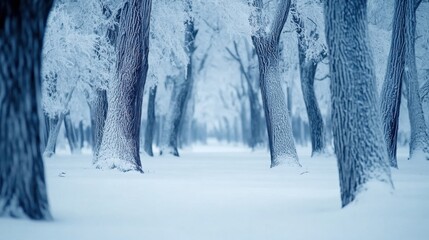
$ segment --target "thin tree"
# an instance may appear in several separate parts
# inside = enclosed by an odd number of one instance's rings
[[[301,15],[296,8],[296,4],[294,2],[291,9],[292,20],[295,25],[298,39],[298,47],[299,63],[301,86],[309,122],[312,150],[312,156],[325,152],[326,145],[325,136],[325,129],[322,116],[315,93],[314,86],[315,76],[318,64],[327,56],[326,50],[322,49],[319,54],[315,54],[314,56],[308,56],[307,52],[310,47],[310,43],[318,41],[319,35],[316,28],[311,30],[306,25]]]
[[[96,160],[99,153],[100,148],[102,139],[105,122],[107,115],[108,106],[107,91],[104,89],[96,88],[98,89],[94,89],[94,93],[90,100],[88,104],[90,109],[91,126],[92,134],[92,140],[93,160]]]
[[[253,149],[258,145],[263,143],[264,134],[263,130],[261,130],[263,122],[261,115],[262,108],[259,101],[258,94],[258,88],[253,86],[255,81],[257,80],[252,72],[253,67],[251,63],[256,53],[254,49],[249,49],[247,42],[245,42],[246,48],[246,58],[240,55],[237,42],[233,41],[234,49],[226,48],[226,49],[232,59],[238,63],[242,78],[245,82],[247,87],[247,91],[243,90],[246,88],[242,85],[243,91],[246,95],[248,99],[249,106],[250,112],[250,133],[247,141],[250,147]],[[241,97],[237,90],[237,94],[239,98]],[[246,121],[245,118],[242,117],[242,121]],[[246,109],[243,106],[242,109]],[[247,62],[247,65],[244,63]]]
[[[179,156],[178,147],[178,134],[186,111],[190,93],[193,85],[193,55],[196,49],[195,44],[195,39],[198,32],[195,28],[194,23],[194,19],[191,15],[192,11],[192,0],[186,0],[185,12],[188,14],[185,24],[185,49],[188,59],[186,70],[185,78],[175,79],[170,105],[170,111],[167,115],[166,124],[164,132],[163,142],[161,146],[161,155],[166,154],[170,154],[174,156]]]
[[[404,81],[405,59],[405,13],[406,1],[396,0],[395,3],[395,10],[393,20],[392,36],[387,68],[385,78],[382,87],[380,99],[380,108],[383,126],[385,140],[386,142],[390,166],[397,168],[397,161],[396,157],[397,141],[400,108],[402,88],[402,82]]]
[[[95,163],[98,168],[116,168],[122,171],[136,170],[142,172],[139,150],[140,144],[140,128],[141,114],[142,94],[147,75],[148,65],[149,37],[149,27],[151,7],[151,0],[127,0],[123,7],[121,13],[118,38],[117,39],[117,49],[116,78],[110,83],[108,95],[108,111],[101,145],[99,155]]]
[[[42,155],[40,146],[42,142],[40,124],[42,113],[40,105],[41,67],[41,59],[43,40],[47,18],[53,2],[52,0],[1,0],[0,5],[0,61],[2,65],[0,69],[0,174],[0,216],[23,217],[28,217],[32,219],[51,219],[47,196]]]
[[[332,104],[332,119],[335,151],[337,158],[339,170],[341,197],[343,207],[352,202],[361,191],[365,190],[369,181],[385,182],[388,187],[392,187],[390,172],[385,144],[381,127],[381,120],[377,102],[374,67],[368,37],[367,14],[367,0],[346,1],[328,0],[325,3],[325,27],[328,47],[330,55],[331,94]]]
[[[263,15],[263,0],[254,0],[252,5],[256,8],[250,19],[251,23],[254,29],[252,40],[255,47],[258,58],[259,66],[259,77],[269,141],[269,145],[271,157],[271,168],[281,164],[287,164],[300,166],[292,133],[290,117],[287,111],[287,106],[285,96],[282,90],[280,79],[280,69],[279,65],[280,51],[279,42],[280,44],[280,36],[284,25],[287,19],[291,2],[290,0],[284,0],[280,2],[276,9],[275,17],[272,21],[270,28],[267,32]]]
[[[156,119],[155,112],[155,102],[157,90],[157,85],[155,85],[150,88],[149,92],[149,96],[147,114],[147,120],[145,134],[144,150],[149,156],[153,156],[153,147],[152,149],[155,127],[155,123]]]

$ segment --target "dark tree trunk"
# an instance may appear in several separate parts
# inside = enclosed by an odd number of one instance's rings
[[[95,93],[92,100],[89,104],[90,108],[91,121],[92,131],[92,145],[94,160],[96,159],[99,153],[100,148],[103,135],[103,131],[107,114],[108,108],[107,91],[102,89],[97,89],[93,92]]]
[[[325,4],[325,25],[327,41],[330,54],[330,62],[332,113],[332,119],[335,151],[338,163],[342,206],[346,206],[355,199],[358,194],[366,189],[369,181],[385,182],[388,189],[392,187],[389,167],[377,100],[374,67],[368,40],[368,34],[366,0],[345,1],[327,0]]]
[[[23,217],[27,216],[32,219],[51,219],[45,183],[44,168],[41,150],[41,140],[40,121],[43,115],[40,107],[41,63],[41,57],[44,33],[49,12],[53,1],[46,0],[42,1],[34,0],[9,1],[1,0],[0,5],[0,61],[2,65],[0,72],[0,152],[1,159],[0,164],[0,216]]]
[[[53,156],[55,152],[56,148],[56,144],[60,129],[63,122],[64,114],[61,113],[58,117],[58,115],[52,118],[49,118],[49,132],[47,141],[43,154],[43,156],[48,158]]]
[[[314,82],[317,65],[314,61],[306,61],[304,56],[303,49],[299,49],[300,61],[300,67],[301,85],[309,123],[312,148],[312,155],[322,153],[325,151],[325,135],[323,119],[318,104],[315,93],[314,86]]]
[[[147,120],[145,134],[144,150],[149,156],[153,156],[153,148],[152,150],[153,141],[155,126],[155,103],[157,90],[157,86],[153,86],[150,90],[149,95],[148,105],[147,116]]]
[[[84,122],[80,121],[77,129],[76,130],[78,141],[79,152],[82,148],[83,150],[85,139],[84,130],[83,123]]]
[[[70,115],[68,112],[64,117],[64,125],[65,129],[66,137],[68,141],[71,153],[74,154],[79,152],[80,151],[80,147],[79,138],[77,134],[77,132],[71,120]]]
[[[247,144],[251,147],[253,148],[253,144],[252,146],[253,141],[251,136],[251,132],[253,132],[248,130],[252,128],[248,126],[250,121],[251,123],[251,119],[249,122],[248,118],[247,109],[243,102],[242,104],[240,114],[241,123],[242,141]]]
[[[177,145],[178,139],[178,135],[183,118],[186,111],[190,93],[193,83],[193,54],[195,50],[195,38],[198,31],[194,27],[194,19],[191,16],[185,23],[186,30],[185,31],[185,48],[188,58],[186,73],[186,77],[183,79],[176,79],[171,99],[170,107],[170,111],[167,116],[164,141],[165,141],[161,147],[160,155],[166,154],[170,154],[174,156],[179,156]],[[191,11],[189,8],[187,11]]]
[[[306,29],[304,22],[297,10],[295,4],[292,5],[292,19],[296,26],[296,30],[298,39],[298,48],[299,62],[301,86],[307,113],[309,123],[312,148],[312,155],[323,153],[326,145],[325,140],[325,130],[322,115],[319,108],[314,88],[314,83],[318,62],[326,56],[325,50],[319,54],[318,59],[307,57],[307,51],[309,47],[308,41],[317,41],[319,37],[316,29],[312,30]],[[304,35],[308,33],[308,36]]]
[[[188,99],[189,97],[188,103],[185,110],[185,114],[181,123],[181,125],[179,129],[179,145],[181,149],[184,146],[190,145],[193,140],[192,137],[192,125],[193,121],[194,109],[195,105],[193,97],[192,88],[191,88],[189,93],[188,94]]]
[[[41,152],[44,152],[45,148],[46,148],[49,135],[50,127],[50,123],[49,125],[50,120],[48,116],[45,113],[44,116],[41,120],[42,141],[41,148]]]
[[[122,171],[136,170],[142,172],[139,149],[140,147],[140,133],[141,115],[142,93],[146,79],[148,67],[149,29],[151,6],[151,0],[130,0],[125,3],[121,13],[118,38],[117,39],[117,69],[116,78],[110,83],[108,95],[108,111],[104,129],[103,138],[96,164],[98,168],[116,168]]]
[[[395,0],[395,11],[393,19],[393,26],[390,51],[386,73],[381,92],[380,101],[380,107],[385,140],[386,142],[390,166],[398,168],[396,156],[397,141],[399,118],[401,98],[402,88],[402,83],[404,79],[405,59],[405,11],[406,3],[402,0]]]
[[[250,142],[250,146],[252,149],[259,145],[263,143],[263,137],[262,133],[261,129],[263,126],[263,122],[261,118],[261,108],[257,93],[253,88],[251,83],[249,81],[248,84],[248,94],[250,109],[250,125],[251,125],[250,129],[251,133]]]

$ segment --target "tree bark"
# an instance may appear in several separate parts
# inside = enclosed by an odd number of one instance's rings
[[[142,93],[146,79],[148,67],[149,27],[151,7],[151,0],[128,0],[121,11],[120,23],[117,41],[117,62],[116,66],[117,72],[115,80],[111,81],[108,94],[108,111],[104,129],[103,138],[96,164],[96,168],[116,168],[122,171],[127,171],[134,170],[142,172],[139,150],[140,143],[141,99]]]
[[[256,26],[260,29],[252,35],[252,39],[258,58],[260,75],[259,76],[261,90],[266,121],[269,140],[269,145],[271,157],[271,168],[282,164],[286,164],[300,166],[292,133],[290,117],[287,111],[287,105],[280,81],[279,57],[279,45],[280,35],[287,18],[290,6],[290,1],[282,1],[278,8],[277,13],[272,25],[271,32],[265,33],[261,24],[262,1],[255,1],[254,4],[256,8]]]
[[[415,48],[416,26],[416,7],[418,6],[416,0],[405,1],[406,3],[405,15],[405,82],[407,86],[407,101],[410,123],[410,142],[409,157],[410,159],[423,157],[425,160],[429,160],[429,138],[422,108],[422,104],[419,92],[419,86],[416,63]]]
[[[392,184],[384,139],[381,126],[381,120],[377,103],[374,67],[368,40],[368,34],[366,0],[345,1],[327,0],[325,4],[325,25],[328,47],[330,54],[331,97],[332,101],[332,119],[335,151],[337,158],[339,170],[341,197],[343,207],[352,202],[361,191],[365,190],[369,181],[374,181],[386,183],[387,188],[391,188]]]
[[[51,219],[45,183],[44,168],[41,150],[41,141],[40,120],[43,116],[40,105],[41,63],[43,40],[47,19],[53,0],[23,0],[19,1],[3,0],[0,4],[0,61],[2,65],[0,72],[0,152],[1,159],[0,164],[0,216],[25,217],[32,219]]]
[[[395,0],[395,11],[393,21],[391,44],[388,61],[385,79],[382,87],[380,99],[381,113],[385,140],[386,142],[390,166],[398,168],[396,156],[397,141],[399,118],[402,87],[402,83],[404,80],[405,58],[405,13],[406,1],[400,0]]]
[[[147,123],[145,133],[144,151],[150,156],[153,156],[153,148],[152,150],[153,141],[155,126],[155,103],[157,90],[157,86],[155,85],[150,89],[149,96],[148,104],[147,117]]]
[[[322,116],[318,104],[315,93],[314,86],[314,80],[317,67],[317,64],[312,61],[308,62],[302,59],[301,52],[300,55],[300,65],[301,87],[302,91],[307,112],[308,119],[309,123],[312,148],[312,156],[325,152],[326,143],[325,145],[325,130]]]

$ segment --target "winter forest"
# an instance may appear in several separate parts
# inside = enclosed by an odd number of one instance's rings
[[[267,239],[428,239],[429,195],[429,0],[76,0],[0,0],[0,240],[183,239],[190,240]]]

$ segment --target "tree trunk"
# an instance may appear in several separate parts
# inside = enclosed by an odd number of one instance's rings
[[[406,1],[405,20],[406,18],[405,27],[405,82],[407,85],[408,94],[407,95],[408,99],[407,100],[411,131],[410,132],[410,159],[417,158],[423,158],[429,161],[429,138],[422,108],[422,103],[420,98],[418,77],[417,72],[415,55],[416,19],[416,0],[410,0]]]
[[[153,141],[155,126],[155,103],[157,90],[157,86],[155,85],[150,89],[149,96],[148,104],[147,117],[147,121],[145,133],[144,151],[150,156],[153,156],[153,148],[152,150]]]
[[[405,12],[406,2],[402,0],[395,0],[395,11],[393,21],[393,26],[390,51],[388,61],[385,79],[382,87],[380,99],[381,113],[384,135],[387,146],[387,148],[390,166],[398,168],[396,156],[397,141],[399,118],[402,87],[402,83],[404,79],[405,59]]]
[[[280,50],[279,45],[281,33],[289,12],[291,1],[281,1],[277,9],[275,17],[272,22],[270,31],[266,32],[262,14],[263,8],[263,4],[262,0],[254,0],[253,4],[255,8],[254,14],[250,19],[251,23],[257,30],[252,36],[252,40],[258,57],[260,78],[259,78],[269,141],[269,146],[271,158],[271,168],[283,164],[287,164],[297,166],[301,166],[299,163],[292,132],[290,117],[287,108],[286,100],[282,88],[280,81],[280,71],[279,66]]]
[[[41,152],[44,152],[45,148],[46,148],[49,135],[50,125],[49,123],[50,121],[49,117],[45,114],[44,114],[43,118],[40,120],[41,124],[42,137]]]
[[[317,65],[314,61],[307,61],[302,58],[305,58],[304,54],[301,49],[299,54],[300,56],[300,69],[301,87],[302,91],[307,112],[308,119],[309,123],[312,148],[312,156],[325,152],[325,132],[323,120],[317,100],[315,93],[314,86],[314,82]]]
[[[146,80],[148,65],[149,27],[151,4],[151,0],[130,0],[125,3],[121,13],[119,32],[117,42],[117,70],[116,79],[110,82],[108,97],[108,111],[104,129],[103,138],[96,164],[97,168],[116,168],[122,171],[136,170],[142,172],[140,157],[139,152],[141,109],[141,94]]]
[[[107,115],[108,107],[107,91],[102,89],[96,89],[92,100],[89,104],[90,108],[91,121],[92,131],[92,140],[93,158],[94,164],[98,156],[103,136],[103,131]]]
[[[1,159],[0,164],[0,216],[25,217],[32,219],[51,219],[47,195],[45,181],[43,161],[41,151],[41,141],[40,120],[43,116],[40,105],[40,97],[41,75],[40,77],[43,39],[47,18],[52,4],[52,0],[39,1],[35,0],[7,1],[2,0],[0,4],[0,61],[2,65],[0,72],[0,152]]]
[[[263,143],[263,134],[262,136],[263,131],[261,131],[262,125],[263,123],[261,117],[261,108],[257,93],[257,92],[253,90],[253,88],[249,82],[248,87],[248,95],[250,107],[250,122],[251,128],[250,126],[251,133],[250,142],[250,146],[253,150],[257,145],[259,145]]]
[[[251,127],[249,127],[249,123],[247,112],[247,109],[244,103],[244,101],[241,101],[240,114],[241,127],[242,137],[242,142],[249,145],[249,147],[253,148],[253,143],[252,145],[253,140],[251,136],[251,134],[249,134],[249,129],[251,129]],[[249,121],[252,122],[252,119]],[[250,124],[251,126],[252,124],[250,123]],[[252,132],[251,130],[250,133]]]
[[[80,152],[80,147],[79,140],[77,134],[77,132],[71,120],[70,115],[68,112],[64,117],[64,124],[66,135],[66,137],[68,141],[71,153],[74,154]]]
[[[299,165],[298,158],[292,134],[291,122],[287,108],[286,100],[280,82],[279,59],[279,42],[272,39],[267,40],[253,37],[253,39],[259,61],[260,79],[260,83],[268,133],[271,158],[271,168],[281,164]]]
[[[171,99],[170,106],[170,111],[167,115],[165,132],[164,141],[161,147],[160,155],[166,154],[170,154],[174,156],[179,156],[178,148],[177,147],[178,135],[183,118],[187,108],[187,104],[189,99],[189,94],[191,90],[193,83],[193,65],[192,61],[195,48],[195,38],[198,31],[194,29],[194,21],[192,17],[185,22],[186,29],[185,32],[185,50],[187,54],[188,58],[187,68],[186,73],[186,77],[183,79],[176,79]]]
[[[48,138],[45,149],[44,150],[43,156],[49,158],[53,156],[55,152],[56,148],[56,144],[61,126],[63,122],[64,116],[65,115],[61,113],[59,116],[56,116],[52,118],[49,118],[49,133]]]
[[[339,171],[342,207],[346,206],[355,199],[359,192],[365,190],[369,181],[384,182],[388,188],[392,187],[390,172],[385,144],[381,126],[381,120],[377,103],[374,67],[368,40],[366,0],[345,1],[327,0],[325,4],[325,26],[328,46],[330,54],[331,93],[333,118],[332,119],[335,151],[337,158]]]
[[[310,130],[310,134],[312,147],[312,155],[323,153],[326,145],[325,140],[325,130],[323,120],[315,93],[314,86],[315,76],[318,64],[326,56],[326,52],[322,50],[317,57],[308,57],[307,52],[309,49],[309,41],[317,41],[319,37],[316,29],[311,30],[307,28],[300,14],[296,8],[296,4],[293,4],[291,9],[293,22],[295,22],[298,41],[298,50],[300,74],[301,87],[306,108]],[[306,135],[305,137],[305,144],[306,142]]]

